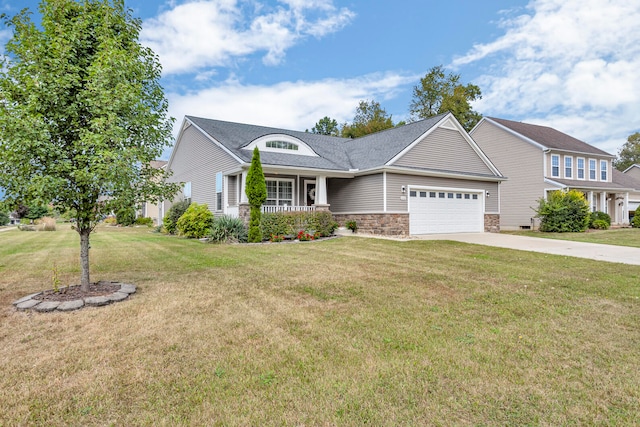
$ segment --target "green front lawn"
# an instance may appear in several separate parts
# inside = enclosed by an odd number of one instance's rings
[[[78,236],[66,228],[56,232],[4,232],[0,234],[0,409],[0,425],[392,425],[635,425],[640,417],[640,267],[443,241],[393,241],[347,237],[316,242],[219,246],[151,233],[146,229],[101,228],[92,237],[92,280],[115,280],[135,283],[140,291],[129,300],[109,306],[66,313],[43,314],[15,312],[10,302],[50,286],[54,262],[63,282],[78,281]]]
[[[625,228],[621,229],[599,230],[591,230],[581,233],[556,233],[533,231],[508,231],[503,233],[535,237],[575,241],[593,243],[608,244],[612,245],[636,247],[640,247],[640,228]]]

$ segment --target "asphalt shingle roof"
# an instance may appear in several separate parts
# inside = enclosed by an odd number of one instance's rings
[[[384,165],[442,119],[444,115],[437,116],[355,139],[342,138],[297,131],[187,116],[188,119],[239,158],[246,162],[251,162],[252,151],[241,149],[256,139],[264,136],[277,134],[288,135],[299,139],[311,147],[320,157],[316,157],[283,153],[261,152],[261,162],[266,165],[288,166],[332,170],[370,169]]]
[[[556,149],[566,151],[570,151],[608,156],[612,155],[591,145],[566,134],[549,127],[530,124],[497,118],[489,117],[489,119],[550,149]]]
[[[261,152],[261,160],[263,164],[335,170],[347,170],[351,168],[344,146],[349,139],[269,127],[237,123],[187,116],[187,118],[225,147],[236,156],[247,163],[251,161],[252,151],[241,148],[263,136],[278,134],[291,136],[299,139],[311,147],[320,157],[315,157],[291,154]]]

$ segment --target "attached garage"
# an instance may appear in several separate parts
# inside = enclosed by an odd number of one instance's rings
[[[410,235],[447,233],[484,232],[484,193],[476,190],[471,190],[432,188],[409,188]]]

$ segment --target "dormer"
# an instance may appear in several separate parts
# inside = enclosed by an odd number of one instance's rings
[[[311,147],[301,140],[290,135],[282,134],[270,134],[258,138],[241,148],[244,150],[252,150],[257,146],[260,152],[269,152],[307,156],[319,157]]]

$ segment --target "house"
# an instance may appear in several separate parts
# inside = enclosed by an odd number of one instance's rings
[[[593,211],[601,211],[610,214],[613,224],[628,224],[629,194],[634,189],[620,179],[620,174],[612,168],[613,155],[550,127],[541,126],[496,118],[485,117],[471,130],[470,135],[482,150],[509,179],[501,185],[500,215],[500,228],[504,230],[529,229],[537,227],[538,223],[534,209],[538,207],[538,200],[546,197],[548,192],[556,190],[575,189],[584,193]]]
[[[162,223],[162,218],[164,217],[165,209],[165,203],[153,203],[147,201],[142,204],[136,214],[137,217],[148,217],[153,219],[154,225],[158,225]],[[158,169],[165,169],[167,165],[168,161],[159,160],[155,160],[150,162],[151,167]]]
[[[496,231],[500,214],[498,205],[500,184],[505,178],[478,147],[452,115],[448,113],[355,139],[348,139],[302,132],[186,116],[183,122],[167,167],[171,175],[170,181],[183,183],[181,198],[207,204],[215,215],[239,216],[248,221],[249,209],[244,189],[254,147],[258,147],[267,185],[267,200],[263,207],[263,212],[329,210],[341,225],[348,219],[354,219],[362,232],[387,235],[403,235],[433,233]]]
[[[640,207],[640,165],[634,164],[621,173],[615,170],[614,180],[618,174],[617,179],[622,182],[627,186],[631,187],[635,190],[629,192],[628,208],[629,210],[629,221],[635,215],[635,211]]]

